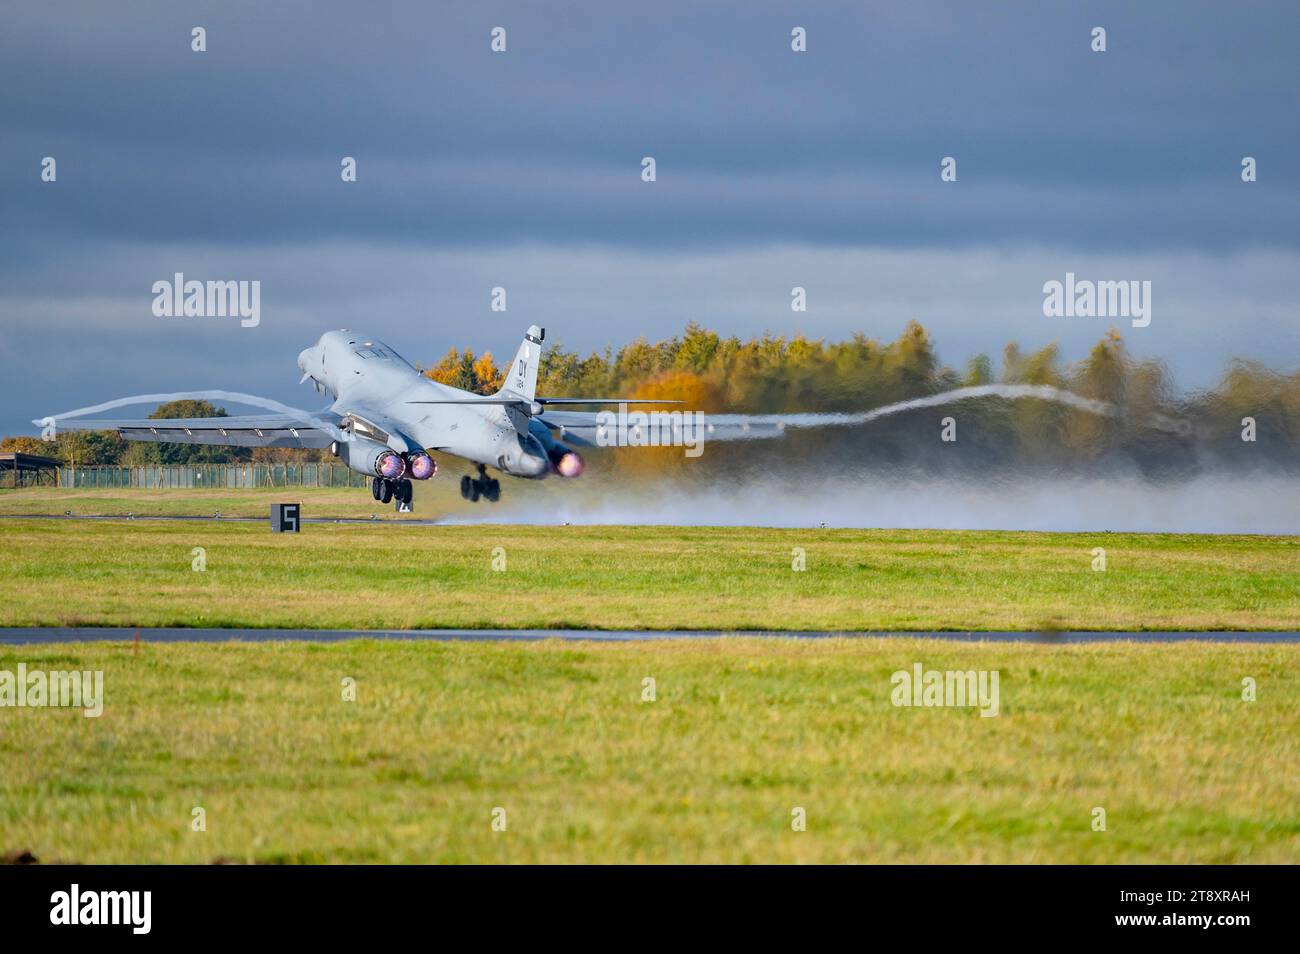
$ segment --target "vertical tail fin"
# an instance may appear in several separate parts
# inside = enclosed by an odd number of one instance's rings
[[[536,395],[536,385],[544,335],[544,329],[532,324],[528,329],[517,353],[507,373],[499,395],[515,397],[532,403]]]

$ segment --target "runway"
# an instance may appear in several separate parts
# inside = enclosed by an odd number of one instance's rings
[[[0,514],[0,520],[61,520],[192,522],[253,523],[269,525],[269,516],[184,515],[90,514]],[[377,514],[369,517],[299,517],[302,524],[351,524],[429,526],[443,524],[443,520],[435,518],[417,518],[406,515],[399,518],[381,519]]]
[[[967,642],[1026,642],[1047,644],[1124,642],[1169,643],[1185,641],[1219,643],[1300,643],[1299,632],[1141,632],[1137,631],[1044,633],[1017,631],[983,632],[943,632],[730,631],[638,630],[611,631],[558,629],[554,630],[529,629],[339,630],[281,629],[37,627],[31,628],[0,628],[0,644],[16,645],[135,641],[158,643],[201,642],[271,642],[284,641],[329,643],[360,639],[432,641],[490,641],[517,642],[553,639],[572,641],[622,642],[740,637],[811,639],[838,638],[913,638]]]

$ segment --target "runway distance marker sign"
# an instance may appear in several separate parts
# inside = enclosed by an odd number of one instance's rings
[[[296,503],[271,504],[270,520],[272,532],[290,532],[297,533],[300,529],[300,504]]]

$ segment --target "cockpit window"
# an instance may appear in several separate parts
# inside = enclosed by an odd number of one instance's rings
[[[363,359],[370,360],[377,359],[396,362],[414,370],[410,363],[388,347],[372,342],[365,342],[359,347],[355,348],[354,354]]]

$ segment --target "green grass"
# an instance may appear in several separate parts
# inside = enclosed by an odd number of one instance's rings
[[[445,627],[627,629],[1031,630],[1067,628],[1113,630],[1300,629],[1300,538],[1082,533],[820,530],[691,527],[391,526],[308,524],[300,535],[272,534],[265,524],[4,520],[0,524],[0,625],[62,625],[283,627],[388,629]],[[1092,550],[1106,549],[1107,570],[1094,572]],[[794,548],[805,551],[806,571],[792,571]],[[205,550],[206,571],[192,570],[195,547]],[[493,571],[493,550],[504,551],[505,571]]]
[[[106,711],[96,720],[67,709],[0,709],[0,853],[30,848],[40,859],[86,862],[207,862],[218,858],[274,862],[1295,862],[1300,859],[1300,673],[1294,646],[958,644],[916,640],[768,640],[738,639],[625,644],[504,644],[359,641],[327,645],[112,644],[0,648],[0,668],[103,669]],[[998,669],[1001,714],[983,719],[972,709],[893,707],[889,674],[916,662],[934,669]],[[1258,683],[1258,701],[1242,701],[1241,680],[1248,675]],[[790,830],[794,807],[807,810],[807,831]],[[206,811],[207,832],[191,831],[192,808]],[[340,698],[343,677],[356,679],[357,701]],[[645,677],[656,679],[656,701],[640,701]],[[507,831],[490,829],[496,807],[506,809]],[[1106,811],[1107,831],[1090,827],[1097,806]]]
[[[69,510],[80,515],[209,515],[218,510],[223,516],[267,517],[270,503],[302,501],[310,517],[376,518],[386,521],[468,514],[484,514],[487,503],[472,504],[460,499],[458,470],[437,479],[415,485],[414,514],[399,515],[393,506],[376,502],[367,487],[335,488],[299,487],[234,489],[212,488],[143,489],[139,488],[56,488],[50,487],[0,488],[0,515],[63,514]],[[503,487],[512,502],[534,502],[571,496],[614,479],[603,473],[580,488],[553,481],[504,480]]]

